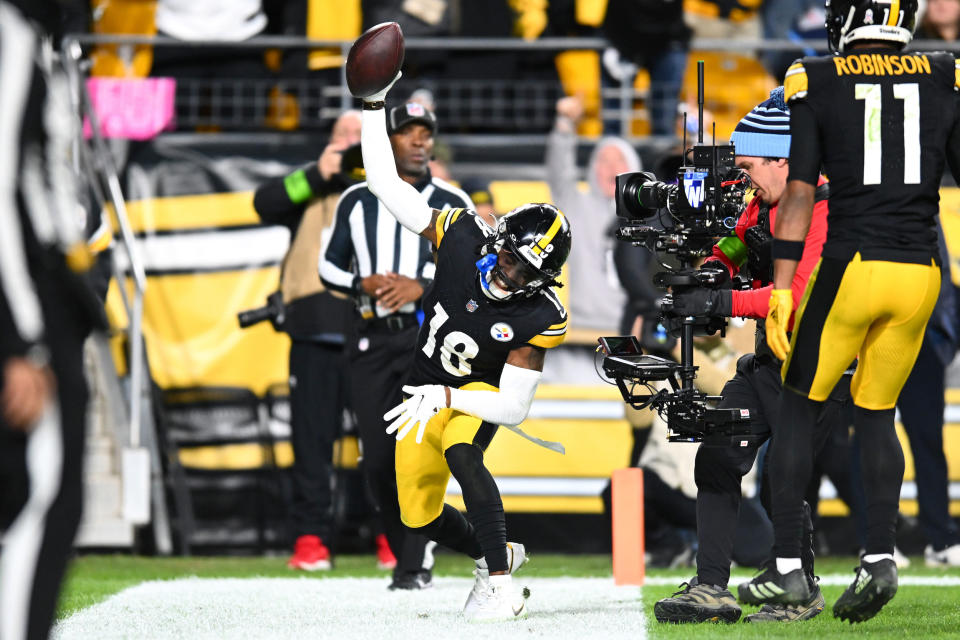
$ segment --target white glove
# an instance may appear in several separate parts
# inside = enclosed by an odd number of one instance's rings
[[[392,86],[402,77],[402,72],[399,70],[394,78],[388,85],[378,92],[362,98],[363,101],[368,103],[385,101],[387,95]]]
[[[424,385],[422,386],[404,386],[401,391],[412,396],[383,415],[385,421],[392,421],[386,429],[387,434],[397,433],[396,438],[399,442],[415,427],[417,427],[416,443],[421,444],[426,426],[430,419],[447,405],[445,387],[441,385]]]

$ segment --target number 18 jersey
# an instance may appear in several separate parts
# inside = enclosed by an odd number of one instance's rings
[[[565,337],[567,326],[567,313],[551,288],[542,289],[528,297],[518,296],[502,301],[491,300],[482,291],[476,262],[480,257],[476,250],[495,233],[473,210],[449,209],[440,214],[436,222],[437,244],[436,274],[432,285],[424,293],[422,304],[425,316],[420,330],[410,383],[415,385],[438,384],[458,388],[470,382],[484,382],[497,387],[509,352],[526,344],[548,349],[559,345]]]
[[[949,52],[909,53],[886,49],[860,48],[834,56],[805,58],[792,64],[785,77],[785,97],[794,109],[804,102],[812,109],[817,127],[817,140],[824,171],[830,183],[828,235],[822,255],[847,260],[860,250],[863,259],[927,263],[938,253],[934,218],[939,210],[939,188],[946,157],[946,144],[957,117],[960,67]]]

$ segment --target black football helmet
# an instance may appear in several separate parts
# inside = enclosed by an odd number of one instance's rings
[[[572,237],[568,220],[558,208],[550,204],[540,203],[530,203],[518,207],[502,217],[498,222],[495,234],[480,252],[491,257],[497,256],[497,262],[481,273],[485,290],[495,299],[504,299],[518,294],[528,296],[547,286],[562,286],[557,280],[571,249]],[[507,261],[520,263],[517,272],[521,274],[519,280],[509,278],[503,266]],[[496,284],[496,279],[510,287],[505,290]]]
[[[901,48],[911,41],[916,27],[916,15],[918,11],[918,0],[826,0],[826,26],[830,48],[835,53],[844,52],[849,44],[858,41],[885,41],[897,45]]]

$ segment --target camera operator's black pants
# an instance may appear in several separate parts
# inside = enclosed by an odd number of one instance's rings
[[[385,327],[378,329],[361,329],[349,348],[351,387],[351,405],[356,415],[362,446],[362,469],[380,514],[384,530],[391,548],[397,558],[395,576],[432,567],[432,559],[423,557],[428,538],[409,531],[401,522],[396,480],[395,461],[396,439],[385,433],[387,424],[382,417],[387,411],[402,402],[402,387],[411,369],[419,326],[415,323],[398,331],[393,331]]]
[[[723,387],[720,408],[745,408],[751,411],[750,435],[743,438],[732,438],[730,443],[722,444],[704,443],[699,446],[695,464],[695,477],[698,489],[697,504],[697,527],[698,535],[697,576],[701,583],[726,586],[728,582],[741,499],[741,480],[752,467],[758,450],[771,434],[778,416],[781,385],[779,362],[750,355],[739,358],[736,375]],[[819,451],[834,422],[843,419],[845,403],[849,397],[849,377],[845,376],[824,407],[817,424],[815,451]],[[802,557],[805,570],[812,579],[813,564],[812,525],[807,507]],[[764,465],[761,498],[766,510],[770,513],[767,465]]]
[[[292,515],[294,536],[315,535],[329,543],[332,532],[332,493],[331,489],[333,444],[340,432],[346,388],[344,381],[345,366],[343,346],[295,339],[291,345],[289,357],[291,425],[291,441],[294,453]]]

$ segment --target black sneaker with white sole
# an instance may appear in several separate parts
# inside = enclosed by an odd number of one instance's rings
[[[856,577],[853,583],[847,588],[834,605],[833,616],[852,623],[865,621],[875,616],[885,604],[893,598],[898,588],[898,577],[896,563],[892,560],[885,559],[872,563],[862,561],[856,571]]]
[[[420,590],[433,587],[432,574],[431,570],[420,570],[409,572],[403,572],[395,575],[392,582],[388,587],[389,590]]]
[[[782,574],[777,570],[775,564],[771,563],[763,572],[748,582],[740,584],[738,588],[738,594],[740,602],[755,605],[774,604],[795,605],[807,602],[811,599],[811,591],[807,578],[803,569],[798,569]]]
[[[658,622],[685,623],[720,622],[734,623],[740,618],[741,610],[731,592],[724,587],[699,583],[695,576],[690,582],[681,584],[681,590],[669,597],[656,602],[654,609],[655,616]]]
[[[775,622],[792,622],[808,620],[813,618],[820,614],[825,608],[825,600],[818,585],[814,586],[810,601],[796,605],[768,604],[763,606],[758,612],[745,616],[744,622],[752,623]]]

